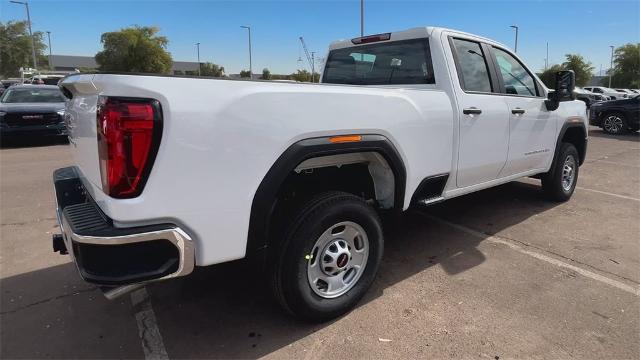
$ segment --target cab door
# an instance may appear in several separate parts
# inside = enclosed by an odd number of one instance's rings
[[[531,170],[545,168],[553,154],[557,122],[555,113],[547,110],[545,103],[546,99],[541,87],[528,69],[508,50],[494,46],[489,46],[498,79],[501,97],[509,108],[509,142],[507,163],[499,176],[504,177],[521,173]]]
[[[456,185],[460,188],[478,184],[496,179],[504,166],[507,159],[509,140],[509,114],[507,106],[495,92],[498,85],[495,75],[489,70],[491,62],[487,46],[476,40],[462,37],[450,36],[448,39],[455,64],[458,82],[454,81],[453,87],[456,95],[459,122],[458,163]]]

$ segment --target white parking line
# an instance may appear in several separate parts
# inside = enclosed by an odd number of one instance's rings
[[[638,168],[640,168],[640,165],[631,164],[627,164],[618,162],[603,160],[602,160],[598,159],[600,160],[595,160],[595,162],[610,164],[614,165],[631,167]]]
[[[547,256],[540,253],[528,250],[516,244],[512,241],[501,238],[497,236],[491,236],[463,226],[427,214],[421,213],[425,216],[432,220],[449,226],[475,237],[483,239],[490,242],[502,244],[507,246],[514,250],[554,265],[572,270],[586,277],[606,284],[632,294],[640,297],[640,286],[632,286],[621,282],[584,269]]]
[[[602,194],[611,196],[625,199],[629,200],[640,201],[640,199],[628,196],[612,193],[607,192],[598,190],[580,187],[576,186],[576,189],[586,191]]]
[[[170,359],[165,348],[161,334],[157,324],[156,317],[150,302],[146,288],[143,287],[131,293],[131,299],[133,307],[138,309],[135,315],[138,328],[139,336],[142,342],[142,347],[145,355],[145,359]]]

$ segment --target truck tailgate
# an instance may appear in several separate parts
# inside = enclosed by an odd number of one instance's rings
[[[68,130],[70,143],[75,163],[80,170],[83,180],[90,182],[94,186],[100,189],[101,185],[100,167],[98,154],[97,137],[96,114],[99,92],[93,82],[94,73],[85,75],[76,75],[65,78],[60,85],[71,98],[66,105],[66,122]]]

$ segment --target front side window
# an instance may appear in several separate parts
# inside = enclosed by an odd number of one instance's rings
[[[356,47],[337,49],[330,52],[324,71],[323,83],[366,85],[413,84],[433,84],[435,81],[427,39],[416,39],[415,40],[387,42]]]
[[[452,39],[457,57],[457,70],[460,75],[460,80],[462,88],[467,91],[482,92],[492,92],[492,85],[490,79],[486,58],[479,43],[471,41],[459,39]]]
[[[534,78],[530,74],[519,61],[510,54],[501,49],[493,47],[492,50],[496,59],[498,67],[504,83],[506,94],[530,96],[537,96],[537,91]]]

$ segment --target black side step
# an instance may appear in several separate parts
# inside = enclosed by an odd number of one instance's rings
[[[438,202],[443,200],[442,193],[447,182],[449,174],[438,174],[440,175],[431,176],[422,180],[412,197],[411,205],[427,205]]]

